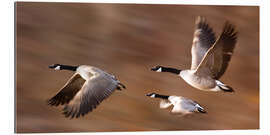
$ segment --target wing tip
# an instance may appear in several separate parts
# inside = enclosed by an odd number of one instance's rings
[[[55,94],[55,96],[51,98],[46,101],[47,103],[47,105],[54,106],[65,105],[63,104],[69,103],[69,101],[64,99],[64,96],[62,95],[57,94],[56,96]]]
[[[230,44],[230,46],[226,46],[227,48],[226,50],[230,49],[228,50],[230,50],[234,48],[237,41],[237,38],[239,33],[237,29],[236,30],[236,26],[229,21],[227,20],[224,24],[223,30],[221,34],[222,39],[228,43],[226,44]]]
[[[199,24],[201,22],[205,22],[206,20],[204,16],[197,16],[196,21],[195,19],[195,24]]]
[[[214,43],[216,39],[215,34],[213,31],[213,30],[210,26],[205,17],[201,16],[200,17],[199,15],[195,21],[195,33],[194,33],[196,36],[197,30],[204,31],[205,35],[206,34],[212,35],[210,36],[214,38],[212,39],[211,40],[211,44],[212,44]]]
[[[83,117],[88,113],[93,111],[97,106],[94,106],[96,105],[90,107],[89,109],[84,109],[86,110],[80,109],[82,108],[77,109],[71,106],[66,105],[62,110],[62,114],[63,114],[65,118],[67,118],[71,119],[76,118],[76,119],[82,117]]]
[[[82,113],[80,113],[77,111],[72,108],[74,107],[69,108],[71,107],[65,106],[62,111],[63,111],[62,114],[66,117],[64,118],[69,118],[70,120],[74,118],[79,118],[81,114]]]
[[[202,16],[198,16],[195,21],[196,30],[197,29],[202,28],[208,26],[206,18]]]
[[[238,29],[237,31],[236,26],[229,21],[227,21],[229,20],[225,21],[223,31],[223,33],[225,33],[231,36],[236,37],[237,37],[238,33]]]
[[[52,106],[58,106],[60,103],[56,100],[54,98],[50,98],[52,99],[49,99],[46,101],[47,105]]]

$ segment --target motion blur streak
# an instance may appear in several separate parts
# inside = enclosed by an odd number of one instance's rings
[[[29,132],[87,132],[134,131],[189,130],[234,129],[259,129],[259,7],[229,6],[202,6],[180,5],[146,5],[136,4],[132,5],[122,4],[66,3],[44,3],[16,2],[16,22],[17,31],[16,35],[17,65],[16,91],[17,95],[16,99],[17,107],[16,132],[22,133]],[[224,22],[228,20],[235,24],[239,32],[238,44],[235,49],[233,56],[227,71],[220,80],[232,86],[235,90],[235,94],[206,92],[196,90],[176,76],[159,74],[149,71],[149,69],[157,64],[174,67],[189,68],[191,59],[190,51],[194,29],[195,18],[199,15],[205,16],[217,35],[221,32]],[[53,71],[48,69],[48,64],[59,63],[70,65],[86,64],[95,66],[115,74],[127,88],[121,92],[115,92],[110,98],[106,100],[95,110],[82,118],[70,120],[65,118],[60,112],[60,107],[56,109],[46,105],[46,100],[58,91],[72,74],[71,72]],[[154,92],[172,95],[181,95],[193,99],[204,105],[208,115],[193,115],[185,117],[179,117],[168,114],[168,110],[157,109],[159,103],[146,97],[146,93],[153,92],[152,90],[159,90]]]

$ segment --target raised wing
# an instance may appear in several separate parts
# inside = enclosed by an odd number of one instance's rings
[[[63,110],[63,114],[67,117],[71,117],[71,118],[75,117],[77,118],[82,115],[83,116],[94,109],[105,99],[111,95],[113,91],[117,88],[117,81],[114,80],[110,77],[104,74],[102,74],[88,80],[82,88],[76,95],[72,101],[67,105],[65,106]]]
[[[196,73],[197,74],[202,74],[206,73],[211,75],[211,77],[215,79],[219,79],[224,73],[227,68],[235,47],[237,39],[237,31],[236,31],[234,26],[228,22],[226,22],[221,35],[220,36],[213,46],[208,50],[199,66],[198,67]]]
[[[202,60],[205,54],[208,50],[215,42],[216,38],[214,33],[207,23],[205,18],[200,16],[196,19],[195,26],[195,30],[194,34],[192,47],[191,51],[192,57],[191,69],[194,70],[195,70]]]
[[[68,81],[60,90],[55,96],[48,100],[48,105],[55,106],[66,104],[70,102],[76,94],[82,87],[86,80],[83,79],[79,74],[75,73]]]

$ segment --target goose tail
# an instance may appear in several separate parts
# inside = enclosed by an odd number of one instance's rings
[[[197,108],[198,112],[203,113],[208,113],[202,108]]]
[[[232,87],[228,86],[219,86],[220,89],[225,92],[235,92]]]
[[[203,113],[207,113],[204,109],[203,107],[202,107],[198,104],[196,104],[196,108],[198,112]]]
[[[217,80],[216,81],[217,85],[219,88],[221,90],[225,92],[235,92],[233,88],[225,84],[224,84],[221,82]]]
[[[121,91],[123,89],[121,88],[126,89],[126,86],[123,84],[119,82],[118,83],[118,84],[116,88],[117,90]]]

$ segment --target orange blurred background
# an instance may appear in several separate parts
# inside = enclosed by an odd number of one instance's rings
[[[15,2],[16,12],[16,84],[16,132],[20,133],[53,132],[89,132],[134,131],[203,130],[238,129],[259,129],[259,7],[253,6],[203,6],[181,5],[155,5],[133,4],[106,4],[84,3],[45,3]],[[235,24],[239,32],[238,43],[229,66],[221,80],[235,89],[236,93],[218,93],[199,91],[185,83],[182,79],[174,75],[153,72],[149,69],[156,65],[170,66],[182,69],[189,68],[191,63],[191,55],[190,51],[192,42],[195,18],[199,15],[205,16],[217,35],[221,32],[223,24],[227,19]],[[82,118],[69,120],[61,114],[61,107],[51,107],[46,105],[46,100],[55,95],[73,73],[66,71],[53,71],[47,66],[55,63],[75,65],[82,64],[95,66],[114,74],[121,82],[127,86],[126,90],[114,92],[111,97],[104,101],[92,112]],[[163,94],[184,96],[197,101],[207,110],[208,114],[197,114],[181,117],[169,114],[168,110],[159,110],[158,105],[159,101],[148,98],[145,94],[152,91]]]

